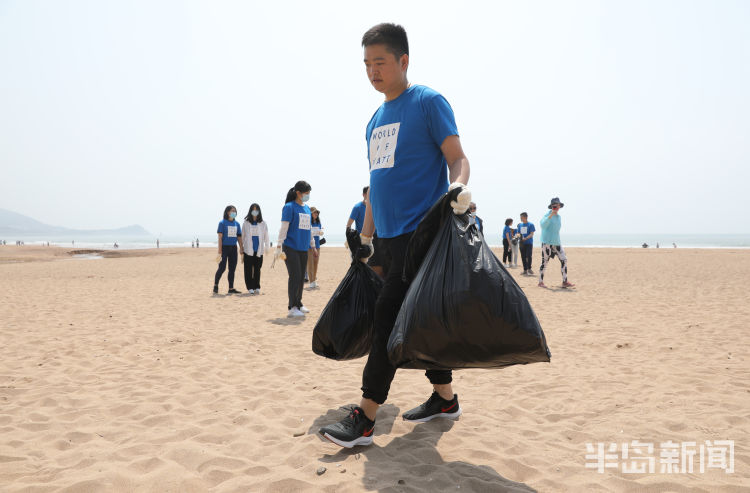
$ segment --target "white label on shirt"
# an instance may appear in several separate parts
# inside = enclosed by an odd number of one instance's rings
[[[527,232],[528,228],[524,226],[520,227],[520,229],[521,235],[527,235]]]
[[[298,228],[301,230],[310,230],[311,228],[311,214],[299,213],[299,223]]]
[[[236,238],[237,236],[237,226],[227,226],[227,237],[230,238]]]
[[[259,225],[250,225],[248,229],[249,236],[260,236],[260,229]]]
[[[370,166],[370,171],[386,168],[392,168],[395,162],[394,158],[398,137],[400,122],[386,125],[375,128],[371,134],[369,146]]]
[[[321,227],[314,226],[316,227],[312,227],[311,230],[313,236],[320,236],[321,229],[319,228]]]

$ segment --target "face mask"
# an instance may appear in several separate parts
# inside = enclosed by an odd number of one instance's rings
[[[306,194],[304,194],[301,199],[303,203],[307,202],[309,200],[310,196],[310,194],[308,193]]]
[[[257,210],[253,210],[252,212],[251,210],[251,214],[253,217],[257,217],[259,215],[259,211]]]
[[[229,217],[232,219],[236,218],[237,214],[236,212],[230,212]]]

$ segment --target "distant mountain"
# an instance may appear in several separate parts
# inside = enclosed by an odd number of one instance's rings
[[[83,238],[89,236],[126,238],[127,237],[152,237],[153,235],[139,225],[133,225],[121,228],[96,230],[80,230],[48,225],[35,220],[29,217],[0,208],[0,236],[6,240],[15,237],[79,237]]]

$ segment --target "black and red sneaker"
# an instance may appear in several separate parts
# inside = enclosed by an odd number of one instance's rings
[[[348,416],[337,423],[320,428],[319,432],[323,437],[342,447],[349,448],[359,445],[368,445],[372,443],[375,422],[367,418],[362,408],[358,407],[354,407]]]
[[[434,392],[427,401],[419,406],[407,412],[403,413],[402,417],[404,421],[419,422],[426,422],[436,418],[457,419],[462,413],[456,393],[453,395],[453,399],[449,400],[444,399],[436,392]]]

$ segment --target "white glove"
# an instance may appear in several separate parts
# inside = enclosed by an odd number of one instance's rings
[[[285,255],[280,247],[277,247],[274,254],[274,261],[281,257],[282,260],[286,260],[286,255]]]
[[[366,247],[369,249],[369,253],[365,256],[359,255],[359,259],[363,262],[367,262],[367,261],[374,253],[374,246],[372,243],[372,237],[364,236],[360,235],[361,243],[362,247]]]
[[[453,208],[454,214],[459,215],[466,213],[470,206],[471,200],[471,193],[467,186],[459,182],[453,182],[449,187],[449,192],[457,188],[462,188],[461,192],[457,195],[457,200],[451,201],[450,205]]]

